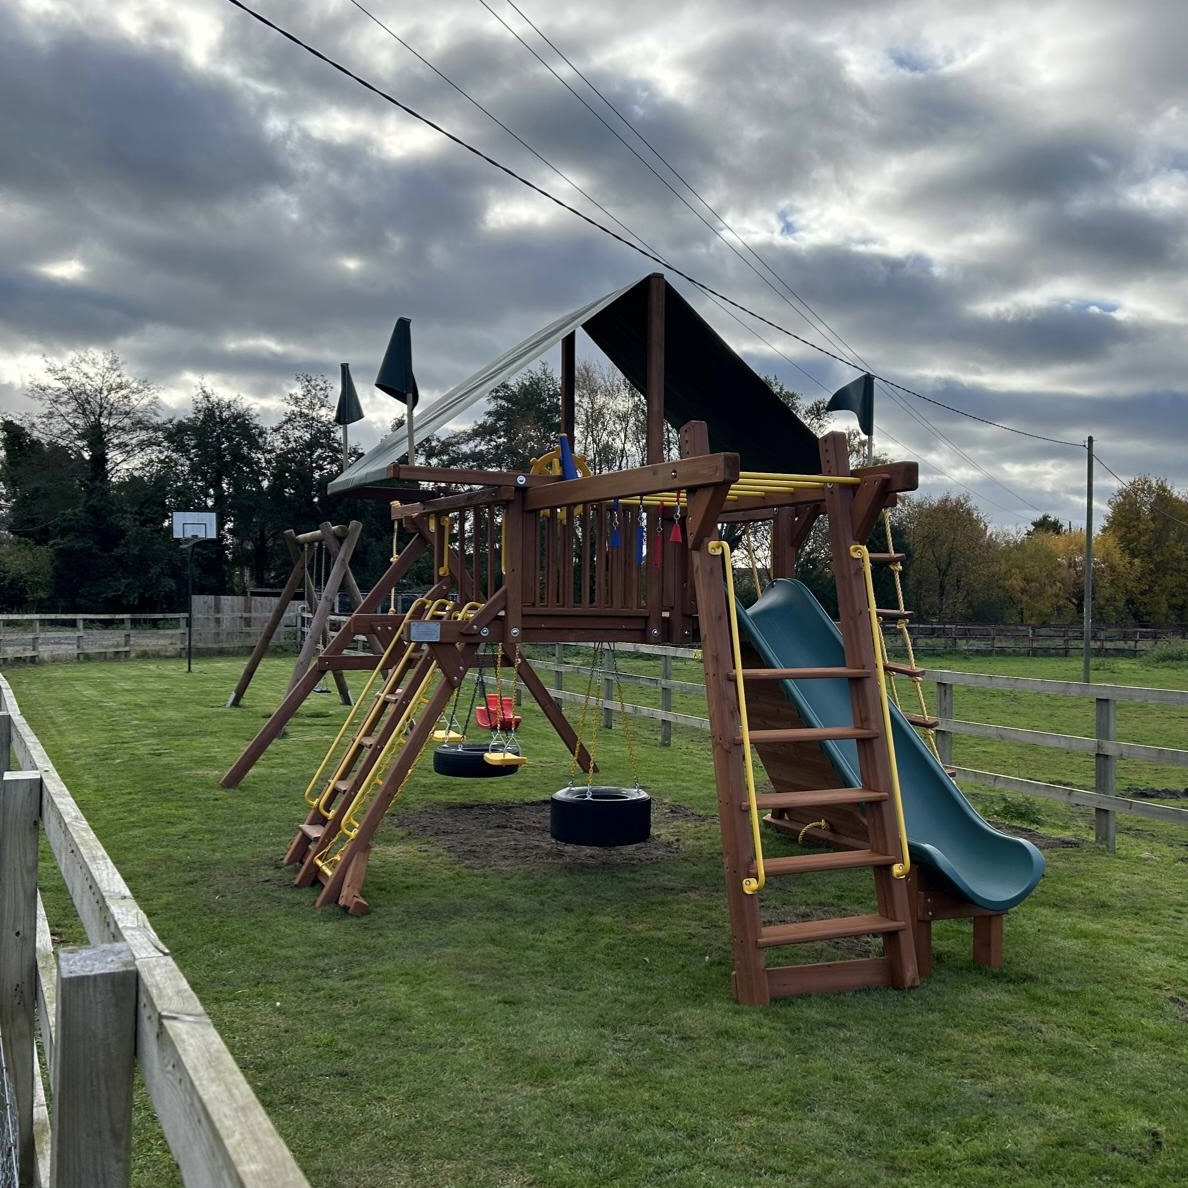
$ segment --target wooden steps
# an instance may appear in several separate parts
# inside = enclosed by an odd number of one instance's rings
[[[796,855],[764,858],[764,868],[768,877],[783,875],[862,868],[890,867],[899,861],[898,856],[879,852],[871,849],[838,851],[814,851]]]
[[[881,935],[905,930],[908,926],[906,922],[877,914],[865,914],[846,917],[821,919],[764,926],[760,931],[758,945],[762,948],[819,942],[865,935]]]
[[[837,788],[812,791],[779,791],[756,793],[757,808],[770,810],[789,809],[803,809],[808,810],[873,803],[888,800],[888,793],[870,789]],[[748,805],[744,804],[739,806],[743,812],[748,811]]]

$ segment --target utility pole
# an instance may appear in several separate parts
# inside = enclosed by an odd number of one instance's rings
[[[1091,683],[1091,662],[1093,615],[1092,609],[1093,591],[1093,503],[1094,449],[1093,438],[1090,434],[1087,439],[1087,492],[1084,565],[1083,650],[1083,682]]]

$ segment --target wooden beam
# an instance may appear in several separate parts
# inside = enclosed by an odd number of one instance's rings
[[[576,379],[575,348],[576,344],[576,332],[571,332],[561,340],[560,385],[561,406],[560,411],[560,432],[566,435],[571,445],[575,443],[576,405],[575,395]]]
[[[524,492],[523,503],[525,510],[536,510],[611,500],[615,498],[626,499],[677,489],[688,491],[698,487],[735,482],[739,473],[739,456],[733,453],[719,453],[560,482],[547,489],[534,487]]]
[[[646,432],[646,461],[653,464],[664,460],[665,336],[666,317],[665,302],[666,282],[662,273],[654,273],[649,277],[648,300],[646,361],[646,389],[647,409]]]

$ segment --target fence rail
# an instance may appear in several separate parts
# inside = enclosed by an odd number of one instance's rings
[[[187,647],[187,614],[86,614],[78,615],[0,615],[0,663],[36,663],[185,655]],[[195,596],[192,646],[195,651],[225,651],[253,647],[269,620],[277,599],[210,596]],[[293,602],[283,619],[276,640],[296,643],[300,604]]]
[[[137,1063],[162,1130],[186,1185],[214,1188],[309,1188],[306,1181],[183,975],[145,917],[19,710],[8,684],[0,677],[0,992],[0,1043],[8,1076],[7,1098],[16,1122],[14,1167],[19,1188],[48,1188],[130,1184],[133,1062]],[[38,838],[42,830],[88,941],[88,946],[54,948],[38,889]]]
[[[920,654],[943,652],[1030,656],[1055,655],[1068,656],[1084,654],[1084,636],[1083,625],[1037,626],[1002,624],[927,624],[913,621],[911,631],[914,650]],[[1096,657],[1138,657],[1162,643],[1184,641],[1187,637],[1183,628],[1146,628],[1107,626],[1093,626],[1091,634],[1091,654]]]
[[[1117,738],[1117,704],[1128,702],[1188,707],[1188,692],[1184,691],[1054,681],[928,669],[923,679],[936,684],[938,728],[935,735],[941,760],[957,779],[995,790],[1017,792],[1094,809],[1096,840],[1112,852],[1115,848],[1118,813],[1166,821],[1188,827],[1188,809],[1132,799],[1117,794],[1117,763],[1118,759],[1188,768],[1188,750],[1124,742]],[[585,702],[588,695],[603,714],[603,724],[609,728],[620,705],[613,683],[661,690],[661,707],[622,703],[626,714],[655,719],[661,723],[660,745],[668,745],[673,723],[708,731],[709,719],[672,709],[672,693],[704,694],[704,685],[672,677],[674,659],[694,660],[698,654],[691,649],[653,645],[617,645],[619,655],[640,654],[658,656],[662,666],[661,676],[617,672],[610,676],[595,674],[598,687],[589,694],[564,688],[565,677],[580,674],[589,682],[590,667],[565,660],[572,650],[558,644],[551,661],[541,658],[532,660],[536,669],[555,674],[551,694],[558,701]],[[960,685],[1028,693],[1046,693],[1092,700],[1095,704],[1096,730],[1093,738],[961,720],[954,717],[954,688]],[[1095,755],[1095,787],[1091,790],[1049,784],[1009,775],[952,766],[952,740],[957,734]]]

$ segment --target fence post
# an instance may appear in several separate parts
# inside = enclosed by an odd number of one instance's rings
[[[564,646],[559,643],[554,645],[554,659],[555,667],[553,679],[553,685],[554,689],[560,691],[564,689],[564,675],[561,670],[561,666],[564,661]]]
[[[1096,735],[1099,746],[1095,758],[1095,790],[1098,794],[1112,797],[1116,795],[1116,756],[1102,753],[1100,747],[1101,741],[1114,741],[1116,737],[1116,701],[1107,697],[1097,697],[1096,702]],[[1114,853],[1116,848],[1116,826],[1117,814],[1114,809],[1096,807],[1095,812],[1095,838],[1098,844],[1104,846],[1107,852]]]
[[[124,618],[124,643],[123,648],[126,658],[130,660],[132,657],[132,635],[131,616],[127,614]]]
[[[5,773],[0,780],[0,1040],[11,1093],[9,1108],[16,1118],[16,1146],[19,1188],[31,1188],[36,1183],[33,1120],[35,1060],[34,1045],[34,1014],[36,998],[36,913],[38,842],[41,778],[36,770]]]
[[[615,694],[613,677],[605,676],[603,682],[603,727],[609,729],[613,727],[613,714],[612,707]]]
[[[938,680],[936,684],[937,696],[937,719],[943,721],[953,719],[953,683]],[[935,735],[938,757],[944,767],[952,766],[953,733],[942,726],[938,726]]]
[[[35,617],[32,621],[31,625],[32,629],[30,650],[32,655],[32,659],[34,663],[40,663],[40,623],[39,619]]]
[[[82,662],[85,655],[85,637],[84,626],[82,617],[76,617],[76,652],[75,656],[76,662]]]
[[[131,1179],[132,1084],[135,1049],[137,994],[137,968],[130,948],[125,942],[87,947],[64,948],[58,951],[58,992],[52,1096],[53,1110],[50,1188],[126,1188]]]
[[[670,684],[673,673],[673,661],[671,653],[664,653],[661,658],[661,678],[663,682],[661,689],[661,711],[667,714],[672,712],[673,700]],[[671,738],[672,722],[666,718],[662,718],[660,725],[660,745],[668,748],[671,744]]]

